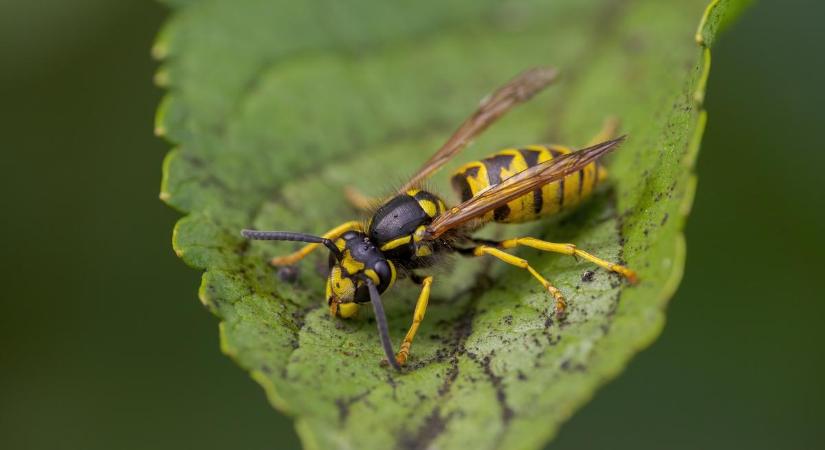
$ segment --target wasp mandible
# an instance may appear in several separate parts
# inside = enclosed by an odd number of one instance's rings
[[[326,282],[326,297],[331,315],[344,318],[353,317],[361,303],[371,302],[374,311],[381,343],[389,363],[397,370],[407,361],[413,339],[426,312],[433,276],[426,271],[439,262],[444,254],[455,253],[471,257],[490,256],[528,271],[553,298],[556,316],[563,317],[567,304],[563,294],[523,259],[504,251],[521,246],[578,257],[621,275],[634,284],[637,279],[635,272],[626,267],[604,260],[569,243],[553,243],[530,237],[521,237],[497,241],[477,239],[471,234],[484,224],[491,222],[508,223],[530,221],[569,209],[588,197],[607,175],[598,158],[615,149],[624,139],[624,135],[615,139],[616,123],[610,120],[587,148],[576,151],[562,145],[534,145],[503,150],[489,157],[464,165],[453,174],[451,181],[462,202],[449,209],[438,195],[420,188],[422,183],[464,148],[470,141],[513,107],[528,100],[556,79],[558,72],[554,68],[538,67],[525,71],[484,99],[477,109],[395,195],[380,206],[366,224],[359,221],[346,222],[319,236],[296,232],[243,230],[242,235],[249,239],[305,242],[309,244],[294,253],[272,259],[271,264],[278,266],[295,264],[321,245],[330,250],[330,272]],[[408,278],[421,286],[411,325],[397,354],[393,349],[380,296],[399,279]]]

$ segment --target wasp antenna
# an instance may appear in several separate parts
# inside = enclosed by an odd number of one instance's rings
[[[389,364],[395,369],[400,371],[401,367],[396,360],[389,335],[388,327],[385,314],[379,293],[373,281],[367,276],[362,277],[368,287],[371,302],[374,310],[378,331],[382,346]]]
[[[245,238],[252,240],[265,240],[288,241],[322,244],[328,248],[339,262],[342,258],[341,251],[335,246],[334,242],[329,239],[308,234],[283,231],[261,231],[257,230],[243,229],[240,234]]]

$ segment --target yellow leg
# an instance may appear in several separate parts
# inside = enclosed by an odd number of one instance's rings
[[[526,260],[509,254],[496,248],[482,245],[472,250],[475,256],[489,255],[497,258],[509,264],[528,270],[531,275],[538,280],[547,291],[552,295],[555,300],[555,312],[558,317],[563,316],[565,312],[567,303],[560,291],[534,269],[529,264]]]
[[[404,365],[409,355],[409,350],[415,335],[417,333],[420,323],[423,319],[426,311],[430,294],[430,287],[433,280],[433,276],[428,276],[423,279],[422,285],[422,289],[415,307],[414,315],[412,324],[405,337],[399,351],[396,356],[396,360],[400,365]]]
[[[603,123],[602,128],[597,135],[594,136],[586,146],[592,146],[611,139],[617,136],[620,124],[620,120],[614,116],[608,116]]]
[[[305,246],[299,250],[291,254],[272,258],[270,261],[271,264],[277,266],[281,266],[294,264],[305,257],[319,246],[320,244],[313,243]],[[363,231],[361,222],[356,221],[350,221],[342,224],[323,234],[322,237],[334,240],[347,231]]]
[[[362,192],[355,188],[350,186],[346,186],[344,192],[347,201],[357,209],[361,211],[370,211],[374,209],[382,203],[382,199],[375,197],[369,197],[363,194]]]
[[[607,261],[577,248],[574,244],[546,242],[532,237],[523,237],[506,240],[501,242],[500,246],[506,249],[513,248],[520,245],[530,247],[544,251],[560,253],[576,257],[582,258],[608,270],[615,272],[623,276],[632,284],[637,283],[638,279],[636,273],[632,270],[624,266]]]

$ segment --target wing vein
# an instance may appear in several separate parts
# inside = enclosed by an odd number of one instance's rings
[[[625,135],[572,153],[566,154],[519,172],[497,184],[481,191],[471,198],[436,217],[426,230],[426,239],[436,239],[445,232],[482,216],[511,201],[578,171],[614,149],[625,140]]]

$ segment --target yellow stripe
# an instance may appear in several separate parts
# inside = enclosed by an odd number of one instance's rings
[[[421,241],[422,240],[426,230],[427,226],[426,225],[422,225],[417,228],[416,229],[413,234],[413,241],[417,243]]]
[[[556,209],[553,211],[555,212],[559,210],[561,206],[567,207],[578,203],[579,176],[577,172],[575,172],[564,178],[564,184],[563,201],[561,205],[555,205]],[[573,151],[568,147],[560,145],[553,145],[548,148],[567,155]],[[561,183],[552,183],[557,186]],[[558,195],[558,186],[555,194]]]
[[[406,235],[388,242],[379,248],[384,251],[390,250],[409,243],[411,239],[411,235]]]
[[[479,191],[483,190],[489,186],[489,179],[488,179],[486,166],[481,161],[476,161],[465,164],[456,171],[456,175],[463,177],[466,181],[470,189],[472,196],[477,195]],[[482,216],[481,220],[485,221],[489,221],[493,219],[493,212],[491,211]],[[478,168],[476,176],[470,176],[466,175],[468,169]]]
[[[578,193],[580,181],[578,172],[575,172],[565,177],[564,182],[563,207],[567,207],[575,205],[579,202],[579,197]]]
[[[582,199],[589,197],[591,194],[595,185],[595,164],[590,162],[583,170],[583,176],[582,195]]]
[[[387,260],[387,264],[389,265],[391,272],[391,278],[389,284],[387,288],[388,289],[393,286],[396,280],[397,274],[396,269],[394,265],[391,261]]]
[[[606,179],[608,175],[607,171],[601,164],[597,163],[596,164],[598,172],[597,183],[597,184],[602,182]]]
[[[380,283],[380,279],[374,269],[368,269],[363,272],[377,285],[381,284]]]
[[[355,274],[364,269],[365,265],[361,262],[353,259],[348,249],[344,254],[341,262],[341,266],[350,274]]]
[[[438,214],[438,207],[432,200],[422,199],[417,201],[428,216],[432,218]]]
[[[540,212],[541,215],[546,215],[558,212],[560,206],[558,200],[559,182],[555,182],[545,185],[542,189],[542,200],[543,198],[542,208]],[[534,146],[541,151],[537,162],[541,163],[552,160],[553,156],[548,147],[544,146]]]
[[[471,162],[461,168],[462,175],[466,179],[470,188],[472,195],[475,196],[480,191],[488,187],[489,184],[486,167],[482,162]],[[479,168],[478,169],[476,176],[467,176],[463,175],[469,169],[474,168],[475,167]]]

